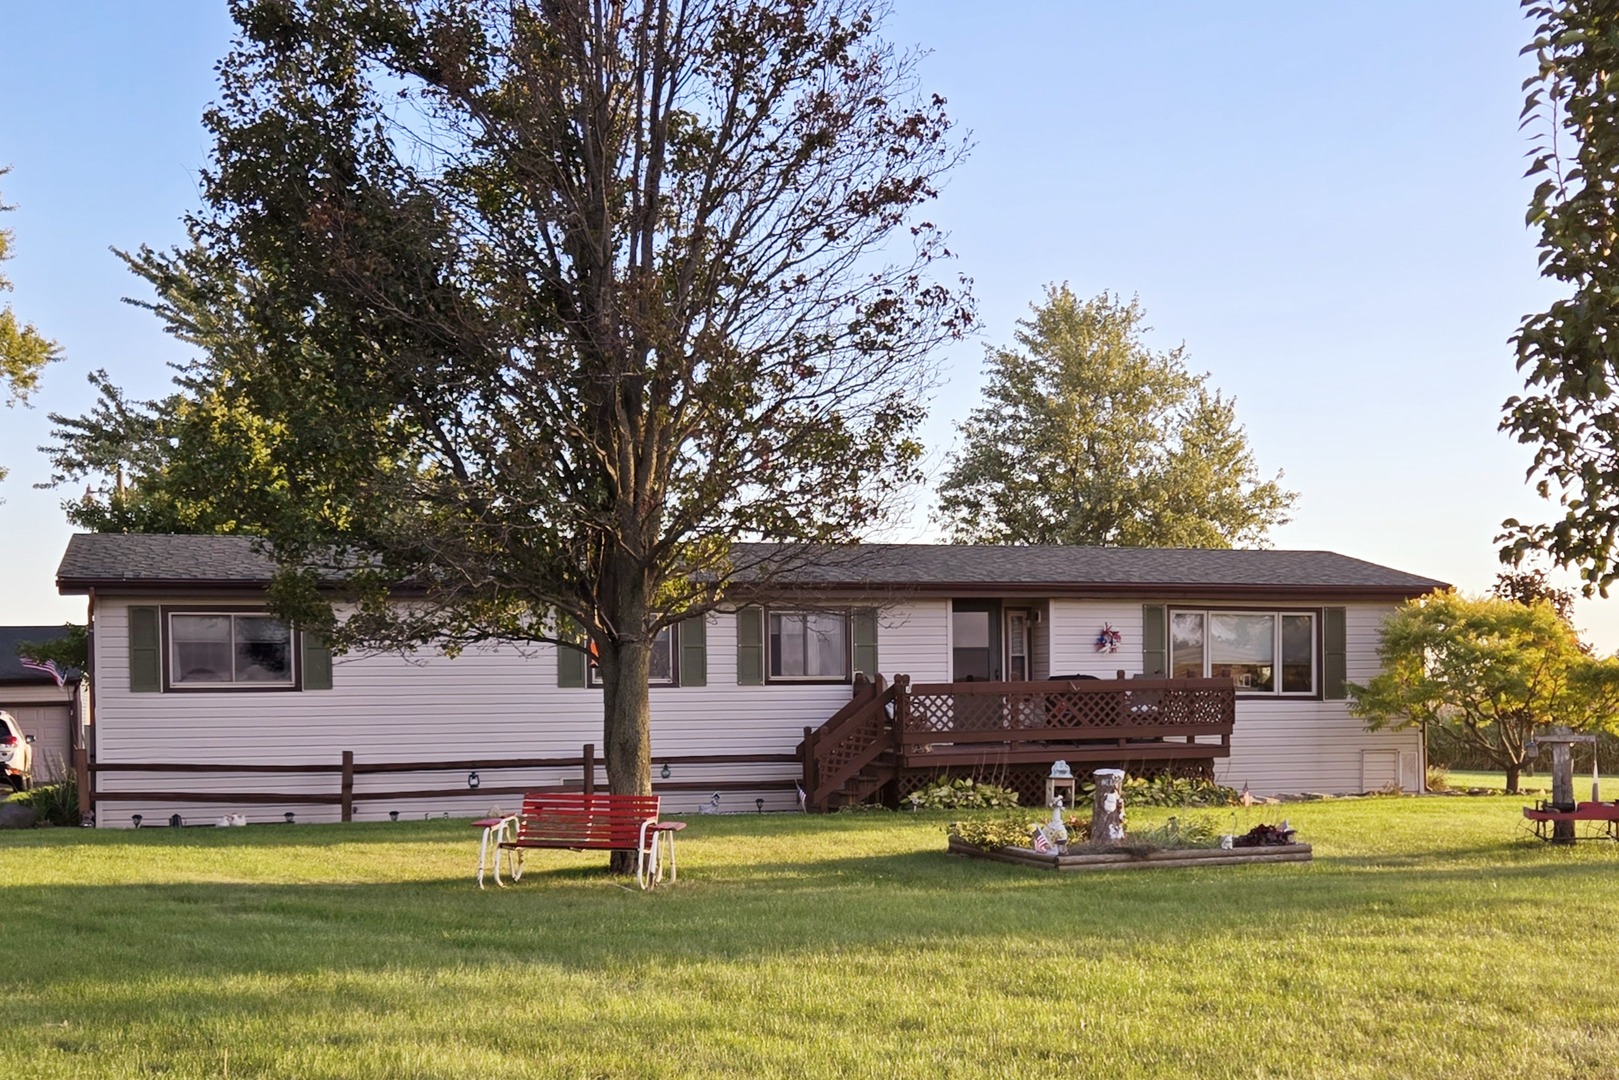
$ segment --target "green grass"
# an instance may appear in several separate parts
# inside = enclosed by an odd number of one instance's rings
[[[1619,844],[1554,849],[1524,837],[1517,798],[1347,800],[1236,811],[1238,828],[1285,814],[1316,847],[1315,863],[1067,876],[944,856],[944,814],[699,817],[682,836],[680,884],[643,895],[601,872],[601,856],[542,852],[518,886],[480,893],[471,881],[477,835],[463,823],[0,833],[0,922],[10,949],[0,984],[0,1074],[31,1077],[1000,1076],[1525,1076],[1553,1080],[1619,1075],[1619,934]],[[1131,820],[1161,821],[1166,812],[1141,810]]]

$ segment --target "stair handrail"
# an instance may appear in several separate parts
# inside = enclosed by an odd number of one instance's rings
[[[883,686],[879,675],[871,696],[853,700],[821,726],[812,739],[817,773],[808,801],[817,808],[824,808],[826,799],[845,785],[852,778],[892,747],[892,740],[883,737],[888,716],[886,708],[896,700],[897,685]],[[837,770],[826,770],[827,751],[856,744],[858,735],[860,745],[853,745],[854,755]]]

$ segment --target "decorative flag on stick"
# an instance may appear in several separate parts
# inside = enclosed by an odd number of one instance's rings
[[[1038,853],[1048,853],[1051,848],[1051,844],[1045,829],[1037,827],[1033,832],[1032,839],[1032,850]]]
[[[27,656],[18,656],[19,662],[23,668],[38,671],[50,675],[58,687],[62,687],[65,683],[63,674],[54,660],[47,660],[42,662]]]

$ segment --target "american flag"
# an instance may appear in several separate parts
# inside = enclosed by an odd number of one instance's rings
[[[64,683],[64,677],[60,669],[54,660],[46,660],[42,662],[26,656],[19,656],[18,660],[23,668],[38,671],[50,675],[58,687],[62,687]]]
[[[1038,828],[1033,832],[1032,845],[1032,849],[1038,853],[1044,853],[1049,852],[1051,846],[1048,836],[1043,828]]]

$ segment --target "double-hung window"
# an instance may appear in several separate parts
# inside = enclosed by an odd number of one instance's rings
[[[771,611],[768,615],[768,642],[769,676],[771,680],[846,681],[850,678],[850,649],[849,616],[844,613],[796,611]]]
[[[1232,678],[1240,694],[1313,695],[1317,692],[1317,617],[1315,612],[1267,612],[1175,609],[1170,614],[1170,672],[1173,677],[1205,677]]]
[[[678,645],[676,627],[668,626],[659,631],[653,641],[650,658],[649,686],[678,686],[677,671]],[[588,686],[601,686],[601,676],[593,654],[588,666]]]
[[[289,626],[264,613],[195,613],[173,612],[169,614],[168,639],[169,683],[174,687],[211,686],[290,687],[294,685],[293,638]]]

